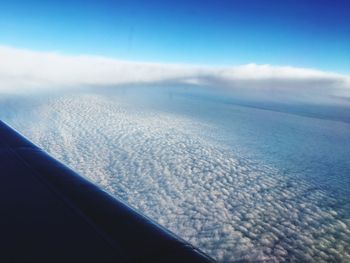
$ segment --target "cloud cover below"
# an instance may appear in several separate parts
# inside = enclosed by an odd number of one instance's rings
[[[129,100],[122,93],[104,93],[103,86],[137,86],[142,83],[184,84],[190,83],[198,86],[233,91],[240,95],[267,100],[272,98],[284,101],[291,97],[322,100],[334,96],[346,98],[349,89],[347,76],[313,70],[288,67],[257,66],[253,64],[230,68],[215,68],[209,67],[128,62],[89,56],[68,56],[52,53],[36,52],[0,47],[0,93],[40,92],[31,96],[4,95],[0,97],[1,119],[8,122],[50,153],[113,194],[123,199],[160,223],[204,250],[221,262],[233,262],[238,260],[279,262],[288,260],[313,262],[350,261],[350,226],[348,207],[320,186],[301,179],[297,176],[303,172],[309,177],[315,176],[318,183],[322,178],[308,166],[315,149],[321,153],[319,160],[312,160],[323,169],[330,163],[330,170],[337,170],[332,165],[344,166],[344,172],[348,171],[349,164],[337,155],[329,153],[330,145],[336,145],[344,151],[332,151],[337,154],[347,156],[350,130],[348,124],[302,117],[283,113],[237,107],[231,108],[220,100],[207,105],[201,99],[196,105],[186,97],[183,104],[175,106],[188,113],[170,108],[150,108],[139,103],[135,97],[150,97],[152,106],[158,102],[151,92],[135,92],[136,96]],[[266,144],[271,151],[281,153],[279,147],[299,149],[306,164],[300,162],[292,169],[295,173],[286,174],[269,163],[251,158],[240,147],[244,138],[256,148],[260,144]],[[214,111],[227,129],[227,134],[218,133],[223,127],[217,127],[211,122],[189,114],[191,110],[210,116]],[[348,185],[343,178],[346,173],[330,176],[327,169],[327,179],[337,181],[344,189]],[[52,94],[45,94],[49,90],[80,87],[83,91]],[[229,137],[237,137],[233,143],[222,145],[212,138],[225,141]],[[262,125],[271,133],[271,137],[259,137]],[[221,103],[223,107],[218,110],[210,105]],[[299,138],[318,141],[308,144]],[[292,158],[293,151],[288,150],[288,159]],[[95,86],[94,92],[84,87]],[[164,104],[174,101],[173,95]],[[273,137],[279,144],[271,144]],[[326,160],[329,155],[335,160]]]
[[[315,262],[346,261],[350,259],[349,243],[350,223],[345,207],[339,207],[340,200],[328,194],[326,190],[298,177],[299,169],[311,169],[307,166],[295,167],[297,174],[286,174],[263,161],[250,158],[240,144],[223,145],[215,141],[220,135],[212,123],[171,111],[153,109],[118,94],[104,94],[98,91],[63,94],[40,98],[35,97],[20,99],[16,97],[0,100],[0,106],[8,115],[5,120],[21,131],[32,140],[55,156],[111,193],[127,202],[222,262],[233,262],[241,260],[266,262],[301,261]],[[282,113],[271,113],[254,109],[235,107],[229,113],[231,119],[225,119],[230,131],[229,136],[238,136],[237,142],[247,139],[239,136],[237,130],[242,129],[244,133],[253,131],[245,127],[249,123],[254,127],[261,113],[265,115],[264,121],[275,137],[284,136],[293,141],[303,118]],[[314,131],[320,131],[320,138],[334,143],[334,138],[330,134],[328,120],[306,120],[310,133],[315,137]],[[346,137],[350,132],[348,124],[341,124],[342,130],[338,126],[339,133]],[[210,112],[211,108],[207,105],[191,106]],[[279,122],[289,125],[295,129],[281,129]],[[307,149],[302,157],[307,158],[312,151]],[[269,140],[259,140],[261,144],[270,144]],[[274,151],[280,151],[276,145],[271,145]],[[139,96],[148,96],[142,91]]]
[[[69,56],[51,52],[39,52],[0,46],[0,92],[15,93],[45,89],[55,89],[92,86],[111,86],[127,84],[154,83],[167,83],[177,84],[188,83],[236,91],[244,96],[251,96],[256,98],[267,99],[275,98],[281,100],[311,98],[317,98],[320,102],[336,97],[350,98],[350,76],[310,69],[298,68],[287,66],[276,66],[251,64],[233,67],[211,67],[207,66],[137,62],[123,61],[101,57],[84,55],[78,56]]]

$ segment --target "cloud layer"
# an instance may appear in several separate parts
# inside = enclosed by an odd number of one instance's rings
[[[350,97],[350,80],[349,76],[309,69],[250,64],[236,67],[212,67],[134,62],[123,61],[93,56],[69,56],[56,53],[30,51],[0,46],[0,92],[20,92],[28,90],[94,86],[109,86],[127,84],[152,83],[171,83],[176,84],[187,83],[231,90],[237,90],[244,95],[256,95],[256,97],[271,98],[277,94],[283,97],[294,96],[309,96],[324,97],[333,96]]]
[[[204,250],[220,262],[250,261],[269,262],[295,261],[302,262],[345,262],[350,260],[350,222],[339,205],[339,199],[332,197],[323,189],[307,182],[291,172],[310,168],[304,166],[293,168],[286,174],[260,160],[251,159],[239,145],[221,145],[210,139],[213,132],[215,137],[219,136],[212,124],[171,111],[151,109],[118,94],[111,94],[81,92],[76,94],[54,95],[47,98],[14,98],[0,101],[1,113],[8,112],[7,121],[49,152],[95,182],[114,195],[119,197],[184,238]],[[266,118],[262,119],[274,132],[274,137],[288,136],[292,142],[301,124],[300,117],[277,113],[266,113]],[[230,136],[239,136],[232,127],[244,130],[248,123],[254,126],[259,117],[259,110],[251,111],[237,107],[229,112],[230,118],[224,121],[231,127]],[[317,120],[308,120],[305,125],[324,134],[330,126]],[[287,136],[277,122],[286,123],[291,127]],[[342,124],[346,128],[338,130],[346,137],[350,129]],[[303,153],[305,159],[313,151],[309,149]],[[200,111],[204,111],[207,106],[200,104]],[[259,140],[260,144],[269,144],[269,141]],[[300,121],[293,124],[295,117]],[[272,150],[278,151],[275,145]],[[240,136],[238,141],[245,139]],[[326,140],[323,134],[321,140]]]
[[[350,262],[349,180],[347,176],[349,169],[350,129],[347,123],[302,117],[295,115],[236,106],[210,97],[209,102],[201,88],[212,88],[230,92],[243,98],[284,101],[288,100],[331,101],[333,97],[345,99],[349,97],[349,77],[315,70],[252,64],[233,68],[225,68],[128,62],[89,56],[68,56],[0,47],[0,118],[16,128],[50,153],[113,194],[119,197],[222,262],[246,261],[279,262],[287,261],[310,262]],[[280,170],[265,160],[251,157],[251,149],[260,150],[271,159],[280,154],[285,159],[292,159],[292,165]],[[166,85],[188,83],[198,86],[195,90],[175,95],[165,90]],[[330,181],[329,186],[337,186],[344,196],[330,195],[329,190],[321,187],[321,180]],[[141,83],[158,84],[169,101],[159,99],[159,87],[154,91],[151,84],[137,91]],[[11,94],[27,91],[44,91],[25,96]],[[134,87],[135,95],[130,94],[126,86]],[[64,91],[50,94],[46,91],[56,89]],[[243,140],[253,147],[246,150]],[[181,104],[175,104],[178,97],[183,99]],[[73,92],[64,89],[83,88]],[[105,86],[116,87],[106,91]],[[137,98],[145,98],[142,104]]]

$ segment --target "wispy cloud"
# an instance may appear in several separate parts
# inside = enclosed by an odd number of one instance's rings
[[[249,96],[253,95],[271,98],[271,96],[294,96],[324,97],[331,96],[350,97],[350,76],[310,69],[298,68],[287,66],[276,66],[251,64],[233,67],[218,67],[196,66],[176,64],[167,64],[124,61],[101,57],[84,55],[78,56],[71,56],[50,52],[39,52],[0,46],[0,92],[19,92],[29,90],[88,86],[129,84],[138,83],[157,83],[161,82],[172,83],[188,83],[238,91],[243,94],[247,91]]]

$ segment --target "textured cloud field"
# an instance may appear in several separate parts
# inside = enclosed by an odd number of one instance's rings
[[[11,125],[44,149],[112,194],[127,202],[158,222],[205,251],[220,262],[250,261],[273,262],[295,261],[310,262],[350,262],[350,138],[350,76],[310,69],[252,64],[233,67],[194,66],[122,61],[94,56],[70,56],[49,52],[45,53],[0,46],[0,119]]]
[[[221,262],[250,261],[278,262],[289,261],[326,262],[350,262],[350,243],[349,178],[350,164],[346,157],[350,152],[350,126],[346,123],[229,104],[223,101],[206,98],[204,92],[191,87],[169,89],[146,87],[132,91],[128,88],[96,89],[30,96],[14,95],[3,95],[0,100],[0,117],[50,153],[116,196],[122,199],[193,244],[199,247]],[[277,155],[287,155],[292,161],[288,166],[275,160]],[[321,174],[325,163],[334,174]],[[293,163],[298,160],[299,156],[306,162]]]

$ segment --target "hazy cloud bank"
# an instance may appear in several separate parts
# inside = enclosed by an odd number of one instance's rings
[[[210,67],[175,64],[167,64],[124,61],[94,56],[70,56],[49,52],[37,52],[0,46],[0,92],[20,92],[30,90],[88,86],[98,86],[145,83],[171,83],[176,84],[187,83],[214,87],[237,91],[243,94],[248,91],[248,95],[268,98],[272,95],[279,97],[284,94],[288,96],[329,97],[350,97],[350,76],[320,71],[319,70],[279,66],[249,64],[235,67]]]

